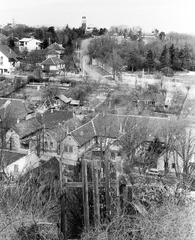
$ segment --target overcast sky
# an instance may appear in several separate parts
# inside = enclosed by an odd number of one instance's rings
[[[71,27],[77,27],[81,26],[81,20],[82,16],[86,16],[87,20],[87,25],[93,25],[99,28],[104,27],[109,28],[114,25],[126,25],[132,27],[140,26],[146,32],[150,32],[155,28],[166,32],[175,31],[185,33],[191,33],[195,34],[195,0],[0,0],[0,24],[5,24],[12,21],[14,17],[15,23],[22,23],[31,26],[41,25],[54,26],[66,26],[67,24]]]

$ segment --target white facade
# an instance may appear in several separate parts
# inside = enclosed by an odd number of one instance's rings
[[[13,62],[9,62],[9,58],[7,57],[0,51],[0,74],[10,74],[14,69]]]
[[[25,49],[29,51],[29,52],[33,50],[40,50],[40,47],[41,41],[33,38],[24,38],[20,40],[19,43],[19,49],[20,51],[24,51]]]
[[[29,154],[8,165],[5,169],[5,173],[9,176],[11,176],[16,177],[25,173],[39,166],[39,159],[37,155],[33,152]]]

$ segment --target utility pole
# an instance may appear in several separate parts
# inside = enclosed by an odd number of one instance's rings
[[[65,186],[63,190],[63,182],[62,167],[62,163],[64,150],[62,150],[60,161],[60,189],[61,195],[60,199],[61,205],[61,231],[63,235],[63,240],[67,240],[67,223],[66,206],[66,188]]]

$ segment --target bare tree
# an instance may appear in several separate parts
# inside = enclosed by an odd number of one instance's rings
[[[135,158],[135,156],[138,151],[138,147],[141,147],[141,144],[147,140],[148,131],[147,124],[147,120],[142,118],[138,119],[139,118],[133,117],[134,118],[129,117],[126,122],[125,127],[125,133],[120,139],[123,146],[123,150],[124,150],[127,156],[129,162],[133,163]]]
[[[195,170],[194,165],[195,158],[194,160],[195,148],[195,133],[192,127],[190,125],[189,127],[183,128],[180,134],[176,135],[175,139],[175,141],[176,139],[174,148],[175,154],[175,158],[174,159],[177,166],[176,172],[177,171],[178,171],[178,175],[183,177],[182,178],[184,183],[191,179],[192,174]]]
[[[179,120],[175,118],[176,119],[171,119],[167,121],[162,124],[161,128],[158,134],[159,138],[164,144],[164,170],[165,174],[169,172],[169,164],[170,154],[172,154],[176,144],[176,137],[177,139],[181,132],[181,129],[185,128],[187,123],[185,121],[181,120]]]

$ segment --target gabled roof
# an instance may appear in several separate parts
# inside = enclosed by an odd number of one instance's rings
[[[67,136],[67,132],[65,128],[63,126],[59,125],[57,126],[54,127],[54,128],[47,130],[46,128],[46,131],[57,141],[55,142],[61,141]]]
[[[54,110],[50,110],[50,109],[46,111],[43,114],[42,119],[42,123],[44,124],[46,129],[51,129],[55,127],[60,123],[63,124],[63,122],[65,122],[69,119],[73,118],[73,112],[69,111]]]
[[[73,131],[82,125],[80,120],[78,118],[74,117],[66,121],[63,125],[64,129],[67,129],[65,130],[69,132]]]
[[[28,42],[34,40],[41,43],[41,41],[33,38],[22,38],[22,39],[18,41],[20,42]]]
[[[16,124],[13,128],[17,133],[20,137],[21,138],[27,137],[32,134],[37,132],[38,131],[42,129],[42,124],[36,119],[38,118],[31,118],[31,119],[23,121],[20,121],[22,122]]]
[[[96,136],[96,134],[92,121],[89,122],[76,129],[70,133],[79,145],[80,146],[84,145],[86,143],[92,139]]]
[[[3,160],[4,166],[5,167],[14,162],[22,158],[27,155],[27,154],[15,152],[7,151],[3,151],[3,155],[4,161]]]
[[[50,57],[48,58],[41,63],[39,64],[44,65],[50,65],[48,66],[52,65],[55,65],[64,64],[64,61],[57,57]]]
[[[55,55],[53,54],[58,55],[60,54],[54,49],[48,49],[46,52],[46,54],[50,54]]]
[[[71,132],[70,133],[80,146],[84,145],[84,144],[92,139],[97,136],[100,137],[104,137],[114,139],[116,139],[120,137],[125,134],[125,128],[128,127],[128,123],[132,126],[131,122],[132,123],[137,124],[141,123],[145,125],[147,127],[148,131],[150,134],[149,138],[153,139],[153,137],[157,136],[158,134],[159,138],[162,130],[162,127],[166,125],[169,121],[169,118],[164,118],[147,116],[133,115],[124,115],[106,114],[102,113],[97,115],[95,115],[97,116],[87,123],[83,125]]]
[[[4,45],[0,43],[0,52],[1,52],[9,59],[11,59],[18,60],[16,59],[20,57],[10,48],[6,45]]]
[[[9,114],[14,118],[24,119],[28,114],[33,112],[33,111],[29,109],[26,105],[24,100],[20,99],[12,99],[0,98],[0,117],[3,118],[4,116],[4,114]]]
[[[107,114],[101,113],[103,114],[100,114],[95,118],[93,120],[97,135],[98,136],[112,138],[117,138],[121,135],[122,129],[122,128],[125,124],[127,117],[126,115],[121,115]]]
[[[56,43],[54,43],[47,47],[47,49],[61,50],[64,50],[64,48],[55,42]]]

